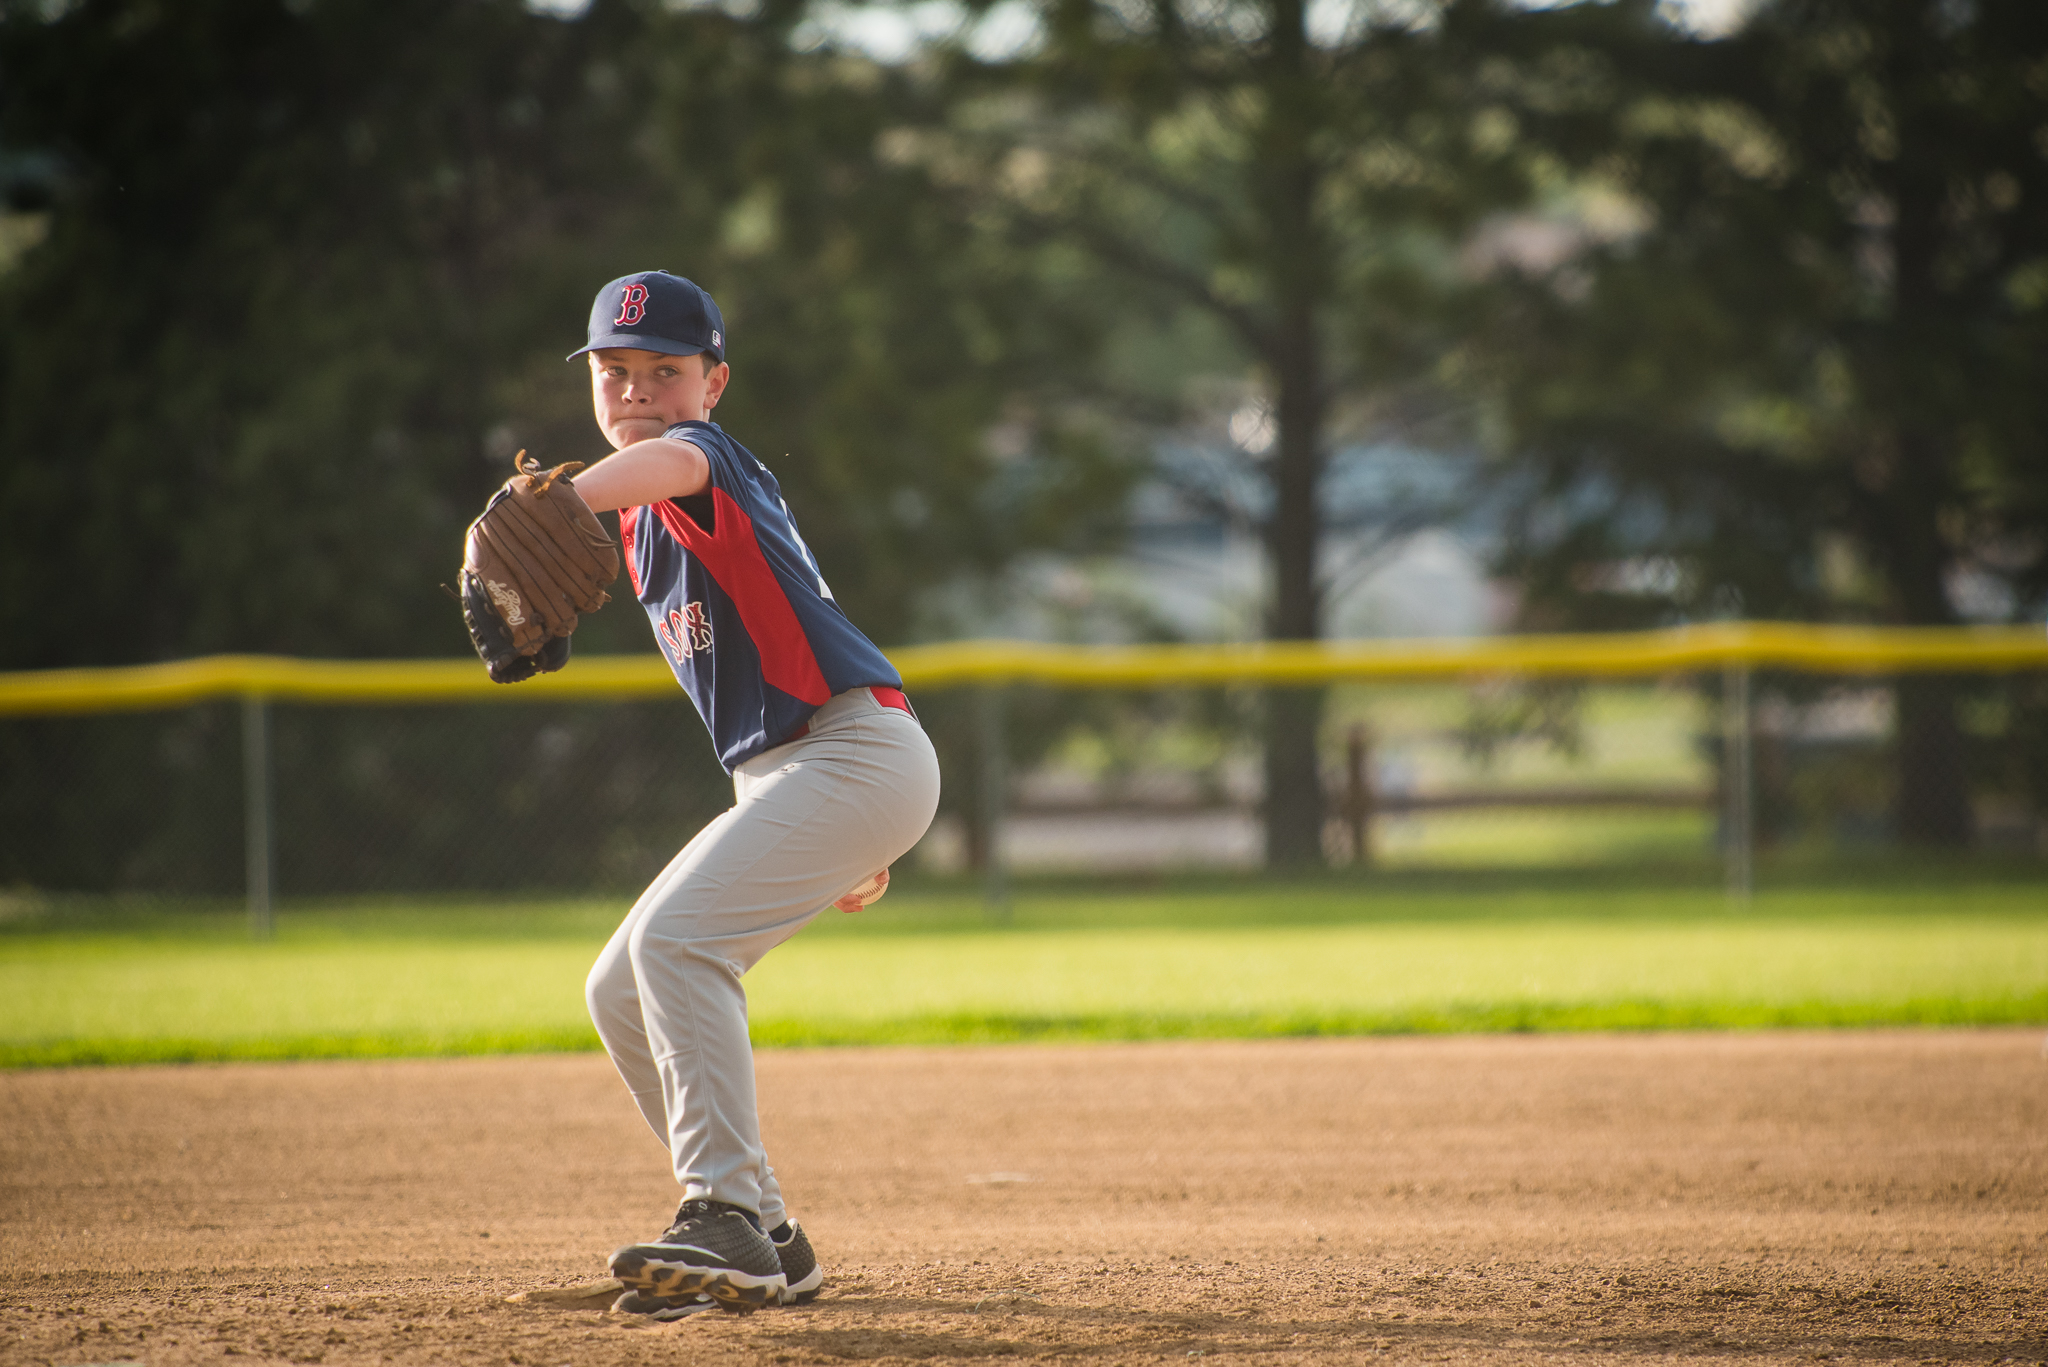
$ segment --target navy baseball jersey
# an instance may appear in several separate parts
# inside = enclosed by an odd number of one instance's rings
[[[800,736],[814,711],[835,695],[862,686],[901,689],[900,674],[839,609],[770,471],[713,422],[691,420],[671,426],[664,435],[692,442],[709,461],[709,483],[700,495],[619,511],[621,542],[633,586],[677,678],[705,719],[721,762],[729,772],[758,753]]]

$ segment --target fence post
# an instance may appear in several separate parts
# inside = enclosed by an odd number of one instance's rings
[[[1371,732],[1361,723],[1352,725],[1347,736],[1346,759],[1346,815],[1349,827],[1351,860],[1355,867],[1368,867],[1372,861],[1372,824],[1374,813],[1374,795],[1371,772]]]
[[[977,724],[981,787],[979,798],[986,861],[984,873],[985,912],[990,922],[1007,923],[1010,917],[1009,889],[1002,846],[1007,784],[1007,752],[1005,732],[1005,689],[999,685],[985,685],[977,690]]]
[[[1753,743],[1751,717],[1751,669],[1746,665],[1729,665],[1724,672],[1723,722],[1724,744],[1723,842],[1728,896],[1734,900],[1747,903],[1754,891]]]
[[[272,900],[275,868],[274,828],[272,807],[269,704],[263,696],[251,693],[243,695],[242,714],[245,815],[245,886],[249,935],[256,940],[269,940],[273,934]]]

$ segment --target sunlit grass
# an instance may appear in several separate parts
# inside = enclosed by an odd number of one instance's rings
[[[1413,816],[1382,817],[1374,827],[1375,854],[1391,868],[1477,868],[1510,865],[1555,867],[1609,860],[1680,860],[1710,848],[1716,822],[1712,813],[1686,809],[1597,810],[1537,808],[1431,811]]]
[[[1332,728],[1340,729],[1354,718],[1370,725],[1381,765],[1429,790],[1456,788],[1592,787],[1633,784],[1706,788],[1711,782],[1710,752],[1701,748],[1700,737],[1715,730],[1719,722],[1700,696],[1688,687],[1646,682],[1587,686],[1579,695],[1580,748],[1572,754],[1529,736],[1500,746],[1488,764],[1465,752],[1457,736],[1467,717],[1474,692],[1464,685],[1437,683],[1356,685],[1332,691]]]
[[[1039,887],[1020,894],[1009,925],[991,926],[968,891],[903,891],[857,918],[829,913],[748,977],[756,1037],[769,1044],[1495,1029],[1578,1029],[2048,1020],[2048,890],[2038,883],[1824,887],[1768,893],[1738,912],[1714,889],[1316,882],[1292,885],[1243,880],[1157,888]],[[82,906],[0,934],[0,1061],[6,1064],[594,1048],[581,997],[584,973],[624,906],[617,902],[517,903],[389,902],[284,909],[274,943],[249,943],[232,909]]]

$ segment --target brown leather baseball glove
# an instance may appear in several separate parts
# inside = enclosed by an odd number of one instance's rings
[[[459,597],[472,641],[494,682],[513,683],[563,667],[569,655],[568,640],[583,613],[593,612],[610,600],[604,589],[621,570],[618,548],[568,478],[583,465],[572,461],[544,471],[521,450],[513,461],[518,472],[495,494],[467,533]]]

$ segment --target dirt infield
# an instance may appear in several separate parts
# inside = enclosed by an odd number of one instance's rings
[[[674,1203],[664,1158],[600,1056],[0,1073],[0,1362],[45,1364],[239,1362],[558,1364],[895,1361],[1397,1361],[2048,1362],[2048,1065],[2039,1031],[1408,1039],[765,1053],[758,1066],[771,1149],[832,1276],[815,1306],[657,1325],[586,1310],[506,1304],[511,1292],[599,1277],[609,1248],[662,1229]]]

